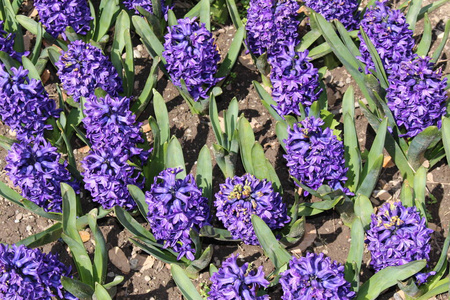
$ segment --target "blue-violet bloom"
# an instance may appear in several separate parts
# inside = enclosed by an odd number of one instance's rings
[[[220,60],[220,55],[211,32],[207,30],[204,23],[198,23],[195,18],[187,18],[178,20],[178,25],[168,27],[168,34],[165,35],[165,39],[163,56],[167,62],[165,66],[172,79],[174,85],[181,88],[182,86],[181,80],[184,80],[187,90],[195,101],[206,98],[208,90],[214,86],[221,78],[216,78],[215,75],[218,69],[218,64]]]
[[[77,298],[64,290],[61,281],[61,276],[70,277],[71,267],[67,266],[60,262],[57,254],[47,254],[43,253],[38,249],[32,249],[22,246],[0,244],[0,298],[6,300],[14,300],[18,299],[29,300],[47,300],[57,296],[61,299],[76,300]]]
[[[77,193],[79,189],[79,184],[71,180],[71,176],[67,169],[67,162],[60,163],[61,156],[57,151],[56,147],[54,147],[41,136],[38,136],[33,143],[29,144],[23,141],[13,144],[6,157],[7,164],[5,168],[14,185],[20,187],[22,196],[31,201],[48,212],[62,212],[62,199],[60,185],[61,182],[70,184]]]
[[[190,174],[183,179],[177,179],[176,175],[181,172],[180,168],[173,169],[169,168],[164,170],[155,178],[149,192],[146,192],[146,201],[149,209],[147,217],[153,234],[158,241],[163,244],[164,248],[171,248],[178,253],[178,260],[185,256],[188,260],[195,260],[195,248],[189,234],[191,230],[199,231],[201,227],[208,225],[210,213],[208,203],[208,199],[202,196],[202,191],[195,182],[194,177]]]
[[[389,7],[386,1],[377,1],[374,6],[368,8],[363,18],[360,23],[360,25],[371,41],[380,57],[385,69],[389,72],[391,65],[405,60],[409,60],[413,58],[413,50],[415,43],[413,37],[413,33],[410,29],[405,17],[401,11],[392,9]],[[358,57],[366,66],[365,72],[368,74],[371,70],[375,70],[375,66],[365,42],[359,32],[360,44],[359,49],[362,57]]]
[[[286,150],[287,154],[284,156],[287,161],[287,165],[291,176],[295,178],[301,183],[316,191],[321,185],[328,185],[334,190],[341,189],[344,193],[351,194],[348,188],[343,188],[347,179],[346,174],[348,168],[345,167],[344,152],[343,142],[337,139],[330,128],[322,129],[323,120],[311,116],[298,123],[294,124],[292,129],[288,129],[288,139],[284,140],[286,144]],[[307,196],[309,194],[306,190],[303,195]]]
[[[272,230],[278,229],[284,227],[286,223],[289,223],[290,219],[287,215],[287,210],[286,206],[282,201],[282,196],[273,190],[272,183],[266,180],[260,180],[250,174],[246,174],[241,177],[237,176],[226,179],[225,183],[220,185],[220,190],[215,196],[215,205],[217,208],[217,218],[222,221],[225,227],[232,235],[236,239],[242,239],[245,244],[258,245],[259,243],[254,230],[250,217],[254,214],[262,218]]]
[[[300,6],[296,0],[277,1],[269,0],[250,0],[249,7],[247,14],[247,22],[246,26],[247,34],[247,38],[246,42],[251,53],[259,56],[266,52],[270,56],[274,56],[280,46],[287,44],[294,44],[294,46],[298,44],[298,27],[300,22],[297,19],[298,13]]]
[[[12,67],[11,70],[12,75],[9,74],[5,66],[0,63],[0,117],[3,122],[16,132],[19,140],[29,140],[34,139],[34,136],[43,134],[45,129],[52,129],[52,126],[45,124],[48,118],[59,116],[59,110],[56,109],[56,104],[48,95],[40,81],[28,78],[28,71],[22,67],[16,68]]]
[[[89,6],[87,0],[35,0],[34,4],[38,12],[41,21],[45,26],[48,33],[54,37],[57,38],[60,33],[66,41],[65,29],[69,26],[78,34],[85,35],[90,29],[90,21],[94,19],[91,15]]]
[[[68,95],[73,97],[74,101],[79,102],[80,97],[87,97],[94,94],[96,88],[102,88],[108,95],[116,96],[123,91],[122,85],[122,81],[113,65],[99,48],[93,46],[80,40],[78,40],[69,44],[67,51],[62,53],[59,60],[56,64],[58,71],[57,73]]]
[[[308,54],[308,50],[301,52],[294,51],[295,45],[291,43],[292,44],[281,46],[276,56],[269,57],[269,61],[272,66],[272,70],[270,74],[270,78],[272,83],[272,96],[277,105],[273,107],[281,117],[282,116],[293,114],[300,116],[299,104],[308,107],[317,100],[320,93],[319,86],[319,80],[318,69],[309,61]]]
[[[265,288],[270,284],[264,277],[263,267],[261,265],[256,272],[253,270],[249,270],[249,263],[246,263],[239,267],[237,263],[238,254],[235,254],[226,259],[222,264],[221,268],[210,277],[212,284],[209,293],[208,300],[234,300],[238,299],[247,300],[269,300],[269,295],[257,296],[256,297],[257,289],[261,287]]]
[[[23,55],[28,55],[28,52],[24,53],[20,53],[15,51],[14,48],[14,42],[15,34],[13,33],[9,33],[4,30],[4,21],[0,21],[0,51],[2,51],[8,54],[14,59],[21,61],[22,54]]]
[[[412,261],[424,259],[429,260],[429,253],[431,249],[430,241],[433,230],[427,228],[425,217],[421,217],[416,207],[404,207],[400,201],[392,203],[386,203],[379,208],[377,214],[372,214],[370,228],[367,232],[366,241],[368,245],[368,249],[371,253],[371,260],[370,264],[377,272],[389,266],[398,266],[403,265]],[[429,275],[433,275],[434,271],[427,273],[419,273],[415,276],[419,279],[419,284],[424,282]]]
[[[330,259],[323,254],[307,253],[305,257],[295,258],[294,256],[289,263],[289,268],[281,274],[280,282],[283,290],[282,300],[308,300],[312,299],[325,300],[330,299],[348,300],[354,298],[355,292],[351,291],[351,284],[344,279],[344,266]]]
[[[401,136],[414,137],[428,127],[433,125],[441,127],[441,119],[446,113],[446,106],[448,98],[446,91],[446,87],[447,77],[441,80],[442,74],[441,70],[432,71],[434,64],[430,62],[430,58],[415,57],[415,59],[401,62],[392,66],[390,74],[388,77],[389,85],[386,96],[387,104],[392,112],[399,127],[404,128],[406,133]]]
[[[326,20],[330,21],[337,20],[342,23],[347,30],[353,30],[358,25],[359,21],[359,15],[357,11],[359,2],[355,0],[305,0],[305,5],[323,16]]]

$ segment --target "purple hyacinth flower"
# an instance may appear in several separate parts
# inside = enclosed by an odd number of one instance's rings
[[[344,279],[344,267],[335,261],[331,261],[330,257],[325,257],[323,253],[318,254],[312,253],[307,253],[305,257],[295,258],[294,256],[289,263],[289,268],[281,274],[280,282],[283,290],[282,300],[303,300],[318,299],[322,300],[333,299],[346,300],[351,299],[355,296],[355,292],[351,291],[351,284]]]
[[[140,13],[137,8],[139,6],[146,10],[147,11],[153,14],[153,7],[152,0],[124,0],[123,3],[125,7],[129,10],[134,10],[134,13],[140,15]],[[167,16],[168,11],[169,7],[165,5],[165,1],[161,0],[162,12],[163,16]]]
[[[70,174],[66,168],[68,162],[60,163],[61,156],[57,151],[56,147],[50,146],[52,145],[39,135],[31,145],[26,142],[13,143],[6,157],[7,165],[5,168],[14,185],[20,187],[22,196],[31,201],[48,212],[62,212],[62,199],[60,187],[61,182],[70,184],[77,193],[79,189],[78,183],[72,182]]]
[[[413,37],[413,33],[410,29],[405,17],[400,10],[394,10],[389,7],[386,1],[377,1],[374,6],[368,8],[360,24],[377,51],[383,64],[385,69],[389,70],[392,64],[400,63],[401,61],[413,59],[413,50],[415,43]],[[375,70],[375,66],[370,55],[368,48],[360,33],[359,36],[361,43],[359,49],[362,56],[357,58],[367,65],[365,71],[368,75],[371,70]]]
[[[94,202],[98,202],[106,209],[110,209],[116,206],[123,207],[128,210],[134,209],[136,205],[127,188],[127,185],[135,185],[142,189],[144,184],[144,180],[139,171],[128,163],[130,156],[126,153],[130,149],[125,149],[118,144],[115,148],[105,147],[93,149],[85,158],[81,163],[84,169],[83,176],[86,190],[90,191]]]
[[[29,52],[21,53],[15,51],[14,48],[14,42],[15,34],[13,33],[9,33],[4,30],[4,25],[3,27],[4,21],[0,21],[0,51],[2,51],[8,54],[14,59],[21,61],[22,55],[28,55]]]
[[[430,58],[417,57],[413,60],[405,61],[392,66],[390,74],[388,78],[389,84],[386,97],[387,103],[393,114],[399,127],[404,128],[406,133],[401,136],[414,137],[428,127],[435,125],[441,128],[441,118],[446,114],[446,105],[448,97],[446,91],[446,86],[447,78],[441,80],[442,74],[441,70],[432,71],[434,64],[430,62]]]
[[[408,263],[412,261],[424,259],[429,260],[429,253],[431,249],[430,241],[433,230],[427,228],[425,217],[421,217],[416,207],[404,207],[400,201],[392,203],[386,203],[379,208],[377,214],[372,214],[370,228],[367,232],[366,241],[368,245],[368,249],[371,253],[371,260],[370,264],[377,272],[389,266],[398,266]],[[424,282],[429,275],[433,275],[434,271],[427,273],[418,273],[419,283]]]
[[[287,154],[284,156],[287,161],[287,165],[291,176],[295,178],[301,183],[316,191],[321,185],[328,185],[334,190],[341,189],[344,193],[351,194],[349,190],[343,187],[347,179],[346,174],[348,168],[345,169],[344,150],[343,142],[338,140],[330,128],[322,129],[321,127],[324,123],[322,119],[311,116],[298,123],[294,124],[292,129],[288,129],[288,139],[284,140]],[[307,196],[309,194],[306,190],[303,195]]]
[[[35,135],[42,135],[45,129],[52,129],[52,126],[45,124],[48,118],[59,116],[59,110],[56,109],[56,103],[50,99],[40,81],[28,78],[28,70],[23,69],[23,67],[15,68],[11,68],[12,75],[9,74],[5,67],[0,62],[0,114],[1,120],[13,130],[16,131],[19,140],[25,140],[29,141],[33,139]]]
[[[242,239],[244,243],[254,245],[259,245],[250,217],[254,214],[263,219],[272,230],[278,229],[284,227],[286,223],[289,223],[290,219],[287,215],[286,205],[282,201],[281,195],[273,190],[271,182],[264,180],[260,180],[250,174],[246,174],[241,177],[236,176],[232,178],[227,178],[224,184],[221,184],[219,192],[215,196],[215,205],[217,208],[217,218],[222,221],[226,229],[230,231],[234,239]]]
[[[19,299],[30,300],[45,300],[52,299],[57,296],[61,299],[76,300],[77,298],[64,290],[61,281],[61,276],[72,277],[70,274],[71,270],[71,266],[66,266],[60,262],[57,254],[47,254],[43,253],[38,249],[31,249],[24,246],[9,245],[0,244],[0,298],[6,300],[15,300]]]
[[[269,295],[256,296],[257,290],[258,288],[263,287],[265,288],[270,284],[264,277],[263,267],[261,265],[256,272],[253,270],[249,270],[249,262],[239,267],[237,263],[238,253],[228,258],[224,261],[221,268],[210,277],[212,283],[209,294],[208,300],[233,300],[237,299],[250,300],[269,300]]]
[[[108,95],[116,96],[123,91],[122,85],[122,81],[113,65],[99,48],[93,46],[80,40],[78,40],[69,44],[67,51],[62,53],[59,60],[56,64],[58,71],[57,73],[68,95],[73,97],[74,101],[79,102],[80,97],[87,97],[94,94],[96,88],[100,88],[107,92]]]
[[[92,149],[99,149],[107,147],[114,149],[117,148],[124,149],[122,155],[139,156],[142,161],[146,160],[148,156],[148,151],[144,151],[142,148],[138,148],[136,145],[144,142],[140,128],[141,124],[136,122],[135,116],[130,109],[130,99],[126,97],[113,97],[108,95],[98,98],[94,95],[86,99],[85,108],[83,112],[86,117],[82,120],[86,129],[86,135],[92,144]]]
[[[355,0],[305,0],[305,5],[323,16],[326,20],[330,21],[337,20],[342,23],[347,30],[351,30],[355,29],[359,22],[359,15],[357,12],[359,2]]]
[[[319,86],[319,80],[318,69],[314,68],[313,64],[309,62],[308,51],[300,52],[295,51],[295,44],[291,44],[282,46],[275,56],[269,58],[269,61],[272,66],[270,77],[272,84],[272,96],[277,105],[273,107],[281,117],[292,113],[293,114],[300,116],[299,104],[308,107],[317,100],[320,93]]]
[[[297,30],[300,22],[297,19],[298,13],[300,6],[296,0],[277,1],[269,0],[250,0],[249,7],[247,14],[247,22],[246,26],[247,34],[247,38],[246,42],[251,53],[259,56],[266,52],[271,55],[277,52],[280,46],[287,44],[294,44],[294,46],[299,42]]]
[[[189,234],[191,230],[199,231],[201,227],[208,225],[210,213],[208,203],[208,199],[202,196],[202,191],[196,184],[193,176],[189,174],[183,179],[177,179],[175,175],[183,171],[179,168],[175,169],[169,168],[164,170],[155,178],[150,190],[146,194],[146,202],[148,205],[149,211],[147,216],[152,232],[159,243],[162,243],[164,248],[171,248],[178,253],[178,261],[184,256],[190,260],[195,260],[195,248]]]
[[[174,85],[181,88],[181,79],[183,79],[190,94],[195,101],[202,99],[207,98],[207,93],[221,78],[214,77],[218,69],[218,64],[220,60],[220,55],[211,32],[207,30],[204,23],[198,23],[195,18],[187,18],[178,20],[178,25],[168,27],[168,34],[165,35],[165,39],[163,56],[167,62],[165,66],[171,77]]]
[[[34,4],[38,12],[41,21],[45,26],[48,33],[54,37],[57,38],[60,33],[66,41],[65,29],[69,26],[78,34],[86,35],[90,28],[90,21],[94,19],[91,15],[89,6],[87,0],[35,0]]]

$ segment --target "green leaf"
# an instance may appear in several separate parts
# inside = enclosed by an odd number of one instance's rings
[[[261,99],[263,106],[267,109],[270,114],[275,120],[280,122],[284,122],[284,120],[275,110],[272,106],[272,105],[277,106],[277,104],[273,99],[269,93],[265,90],[259,82],[253,80],[253,84],[257,92]]]
[[[35,44],[31,53],[31,62],[35,65],[37,64],[39,57],[41,53],[42,42],[43,34],[44,31],[41,24],[39,23],[37,26],[36,31],[37,31],[36,35],[36,39]]]
[[[33,202],[23,198],[23,199],[19,200],[23,203],[23,207],[36,214],[42,217],[53,220],[60,221],[62,220],[62,216],[60,213],[46,212],[44,209],[37,205]]]
[[[66,290],[81,300],[88,300],[92,299],[92,295],[94,294],[94,289],[90,286],[78,280],[62,276],[61,278],[61,282],[65,290]]]
[[[151,0],[152,4],[152,7],[154,15],[159,19],[161,19],[163,17],[162,14],[162,1],[160,0]]]
[[[245,171],[251,174],[254,174],[252,156],[252,150],[255,140],[254,134],[250,124],[246,118],[243,115],[238,122],[238,134],[240,150],[241,155],[241,159],[243,163]]]
[[[99,42],[108,31],[112,23],[113,25],[117,15],[117,14],[120,9],[118,0],[108,0],[104,5],[104,7],[100,10],[99,15],[100,13],[100,18],[98,23],[95,29],[95,33],[93,39],[94,41]]]
[[[102,284],[105,282],[106,274],[107,270],[108,256],[104,237],[102,233],[97,225],[97,218],[98,210],[94,209],[87,214],[89,225],[94,238],[95,246],[94,259],[93,270],[93,274],[94,282]]]
[[[124,31],[126,54],[125,61],[122,61],[123,65],[123,68],[125,71],[126,86],[125,93],[128,97],[132,95],[133,94],[134,86],[135,69],[134,60],[134,55],[133,46],[130,33],[130,29],[128,28]]]
[[[197,161],[197,165],[196,176],[195,180],[198,186],[198,187],[202,188],[203,196],[209,199],[210,204],[212,203],[213,199],[212,180],[213,182],[212,171],[213,170],[212,163],[212,159],[207,145],[204,145],[201,150]]]
[[[24,198],[18,193],[12,189],[10,188],[4,183],[0,181],[0,196],[22,207],[24,207],[24,206],[21,200]]]
[[[157,81],[158,73],[158,69],[160,58],[158,57],[153,60],[149,75],[146,81],[144,88],[134,104],[133,104],[131,109],[135,114],[137,119],[146,108],[152,98],[152,92],[156,85]]]
[[[356,192],[357,194],[361,194],[370,197],[375,187],[378,180],[378,177],[381,171],[382,166],[384,157],[382,153],[374,160],[373,164],[369,170],[367,174],[362,181]]]
[[[116,286],[121,283],[124,279],[124,277],[119,275],[116,275],[113,280],[113,281],[110,282],[103,285],[104,288],[109,289]]]
[[[345,44],[345,45],[352,54],[356,57],[361,56],[359,49],[356,45],[351,36],[347,30],[342,24],[342,23],[336,20],[333,21],[335,25],[338,30],[340,36],[343,40]],[[361,62],[360,67],[364,68],[363,64]],[[353,31],[353,32],[357,33],[358,31],[357,30]]]
[[[166,64],[165,60],[162,56],[162,52],[164,51],[164,47],[148,24],[145,19],[140,16],[132,16],[132,22],[135,28],[136,32],[137,32],[152,58],[156,60],[156,57],[160,57],[163,64]]]
[[[399,266],[391,267],[393,266],[387,267],[381,270],[374,275],[360,287],[356,300],[368,300],[375,299],[386,289],[397,284],[397,281],[402,281],[414,275],[421,270],[426,266],[426,260],[418,260]]]
[[[189,276],[193,278],[197,278],[200,271],[201,271],[207,267],[210,263],[213,255],[212,245],[209,245],[201,254],[201,256],[197,259],[193,261],[187,266],[186,271],[188,275]],[[200,247],[196,247],[197,252],[198,254],[201,250],[201,243],[198,243]],[[191,233],[196,231],[191,229]],[[197,237],[198,239],[198,234]]]
[[[4,136],[0,135],[0,146],[6,150],[9,151],[11,147],[14,143],[18,142],[17,140],[8,138]]]
[[[210,31],[211,31],[211,26],[210,22],[211,18],[210,7],[210,1],[208,0],[201,0],[200,2],[201,6],[200,11],[200,22],[205,24],[207,30]]]
[[[361,173],[361,156],[359,148],[358,138],[355,125],[354,112],[354,99],[353,88],[349,87],[345,93],[343,98],[343,102],[344,128],[344,143],[345,153],[344,153],[346,165],[349,168],[347,172],[347,177],[349,178],[346,184],[352,192],[355,190],[359,183],[359,177]]]
[[[67,235],[77,243],[83,246],[83,243],[77,229],[77,202],[76,195],[72,187],[65,183],[61,183],[62,203],[62,211],[63,211],[62,215],[63,231]]]
[[[156,242],[156,240],[151,232],[150,232],[146,229],[133,218],[127,211],[122,208],[118,206],[115,206],[114,209],[115,214],[119,222],[129,231],[135,236],[144,238],[154,242]]]
[[[122,56],[123,50],[125,46],[125,30],[130,28],[131,24],[130,18],[128,14],[124,9],[119,14],[116,21],[115,26],[113,41],[111,52],[111,60],[117,72],[122,79],[124,78],[123,71],[122,60]],[[126,81],[124,81],[124,85],[127,85]]]
[[[222,241],[240,241],[238,240],[233,238],[233,237],[229,231],[225,229],[216,228],[208,225],[206,225],[201,228],[199,233],[200,237],[207,237]]]
[[[321,35],[320,31],[315,28],[311,28],[311,30],[306,33],[302,38],[302,39],[301,43],[298,44],[295,49],[297,51],[302,52],[306,50],[316,41],[321,37]]]
[[[170,26],[170,27],[178,25],[178,21],[172,9],[169,9],[168,12],[168,26]]]
[[[310,50],[308,56],[311,60],[315,60],[323,57],[330,53],[334,52],[333,51],[329,44],[326,42],[323,43],[317,46]]]
[[[237,30],[244,26],[239,14],[239,11],[236,5],[235,0],[226,0],[228,10],[232,21]]]
[[[411,166],[414,170],[420,167],[425,160],[425,153],[428,148],[433,144],[437,143],[441,138],[441,133],[439,129],[435,126],[430,126],[418,134],[411,142],[407,155],[408,161]]]
[[[173,136],[170,141],[168,145],[167,152],[166,163],[165,167],[168,168],[181,168],[182,170],[181,172],[177,174],[176,178],[179,179],[184,179],[186,176],[186,171],[184,158],[182,148],[178,140],[175,136]]]
[[[203,299],[200,295],[191,281],[184,271],[181,267],[175,264],[171,264],[171,273],[174,280],[183,295],[185,299],[192,300],[201,300]]]
[[[232,177],[234,176],[235,172],[235,167],[237,159],[237,154],[234,152],[229,152],[223,147],[217,144],[213,144],[213,151],[216,161],[219,166],[219,167],[224,175],[225,178]]]
[[[262,247],[265,253],[270,259],[274,265],[276,270],[275,272],[278,274],[283,266],[287,265],[291,258],[289,252],[284,249],[277,240],[271,230],[267,225],[261,218],[256,215],[252,215],[251,219],[255,232]]]
[[[377,133],[368,155],[367,160],[364,166],[362,173],[362,178],[365,178],[370,170],[372,169],[376,161],[380,155],[383,155],[383,149],[384,151],[387,129],[387,119],[384,119],[379,126],[377,130]]]
[[[139,239],[139,240],[131,238],[130,241],[137,246],[149,254],[153,255],[156,258],[164,262],[165,263],[173,263],[180,264],[177,259],[177,256],[164,249],[156,247],[157,246],[148,243],[142,242],[142,239]]]
[[[31,79],[36,79],[39,83],[41,80],[41,79],[39,74],[35,67],[35,66],[32,61],[25,56],[22,56],[22,61],[23,67],[29,71],[28,73],[28,77]]]
[[[70,250],[82,282],[94,288],[93,271],[92,264],[84,246],[82,242],[81,243],[73,239],[64,233],[62,233],[61,236],[64,241],[68,246]]]
[[[432,37],[432,32],[431,23],[430,21],[427,13],[425,13],[424,24],[424,28],[420,42],[417,47],[416,54],[420,56],[425,56],[427,55],[431,45]]]
[[[447,164],[450,165],[450,118],[446,117],[443,117],[442,120],[442,139],[446,155],[447,160]]]
[[[94,295],[93,300],[97,299],[100,300],[112,300],[112,299],[110,295],[106,289],[100,284],[96,282],[95,285],[95,291]]]
[[[354,208],[355,215],[360,218],[360,221],[364,229],[367,230],[371,222],[371,216],[373,212],[373,207],[370,200],[367,196],[360,194],[356,197],[355,201]]]
[[[447,293],[449,290],[449,284],[450,280],[448,276],[447,277],[439,281],[439,284],[435,287],[419,297],[420,298],[416,298],[416,300],[427,300],[432,299],[437,295]]]
[[[220,65],[218,70],[215,76],[217,78],[224,78],[229,75],[240,53],[240,51],[245,34],[245,29],[246,28],[242,27],[237,30],[237,31],[235,35],[228,51],[223,61]]]
[[[376,76],[380,83],[382,88],[386,89],[389,85],[385,69],[377,50],[370,39],[367,35],[362,27],[361,26],[360,31],[362,36],[366,44],[370,54],[375,67]]]
[[[223,112],[224,116],[225,127],[225,131],[227,142],[227,146],[228,150],[236,152],[238,151],[237,129],[238,111],[239,110],[238,103],[238,102],[235,96],[230,102],[227,110]],[[237,146],[234,150],[233,144]]]
[[[426,180],[427,170],[425,167],[421,166],[417,171],[414,178],[414,193],[415,199],[414,204],[420,212],[421,216],[422,217],[426,219],[427,214],[426,213],[425,193],[426,187]]]
[[[438,46],[434,52],[432,56],[431,62],[436,63],[440,57],[443,50],[446,44],[450,31],[450,20],[448,20],[445,26],[444,35],[441,41]]]
[[[286,122],[278,121],[276,124],[276,135],[280,144],[286,152],[286,146],[284,140],[287,140],[288,138],[288,129],[287,124]]]
[[[220,124],[218,116],[218,113],[216,101],[214,96],[213,95],[210,97],[209,108],[209,114],[212,128],[217,141],[219,145],[226,149],[228,148],[225,142],[225,140]]]
[[[16,60],[12,59],[8,53],[1,51],[0,52],[0,58],[1,62],[5,65],[7,71],[9,70],[13,67],[18,68],[20,65]]]
[[[417,15],[418,17],[421,8],[422,2],[422,0],[411,0],[410,3],[408,11],[406,15],[406,23],[410,24],[409,25],[409,30],[410,28],[413,32],[414,31],[417,20]]]
[[[128,190],[135,201],[137,205],[142,216],[146,217],[148,213],[148,205],[145,200],[145,195],[143,191],[138,187],[134,185],[127,185]]]
[[[62,229],[62,225],[61,223],[57,223],[43,231],[36,234],[30,236],[14,244],[19,245],[25,245],[26,247],[33,248],[42,246],[55,241],[59,239],[61,237]]]
[[[359,271],[361,268],[364,250],[364,230],[363,225],[360,218],[356,217],[352,222],[351,231],[351,240],[349,252],[345,265],[345,279],[355,285],[355,279],[359,278]],[[359,286],[359,282],[356,282],[356,286]]]
[[[153,106],[155,114],[156,119],[159,127],[160,141],[160,146],[169,141],[170,133],[170,125],[168,112],[166,104],[161,94],[155,89],[153,89]]]
[[[434,1],[431,3],[422,7],[419,13],[419,15],[417,19],[419,20],[423,18],[425,13],[429,13],[428,14],[437,9],[448,2],[450,0],[437,0],[439,1]]]
[[[400,197],[402,204],[406,207],[412,207],[415,205],[414,202],[414,196],[413,192],[414,192],[408,181],[409,180],[404,180],[402,186]]]

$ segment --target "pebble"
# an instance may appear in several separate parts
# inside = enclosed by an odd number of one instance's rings
[[[152,279],[147,275],[144,277],[144,280],[148,282],[149,281]]]
[[[136,49],[134,51],[133,49],[134,58],[142,58],[142,54]]]
[[[109,277],[114,277],[115,275],[115,273],[113,272],[108,272],[107,275]]]
[[[16,221],[20,221],[23,217],[23,215],[24,214],[21,213],[17,214],[15,219]]]
[[[140,52],[143,52],[144,50],[144,48],[142,44],[141,44],[137,46],[136,49],[137,50]]]
[[[32,227],[29,225],[26,226],[26,231],[31,231]]]
[[[110,249],[108,253],[109,258],[112,264],[115,266],[125,274],[128,274],[131,270],[129,262],[123,251],[118,247],[113,247],[115,248]]]

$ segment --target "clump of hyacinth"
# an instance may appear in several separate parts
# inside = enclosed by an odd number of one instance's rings
[[[35,135],[43,134],[45,129],[52,129],[52,126],[45,124],[48,118],[60,116],[54,101],[50,99],[40,81],[28,78],[28,71],[20,67],[17,69],[13,67],[10,70],[12,75],[9,74],[7,68],[0,63],[0,117],[2,121],[17,133],[17,137],[21,140],[29,140],[33,139]]]
[[[94,19],[91,15],[89,6],[87,0],[35,0],[34,5],[38,12],[40,20],[45,26],[47,32],[56,38],[61,34],[66,41],[65,29],[69,26],[78,34],[85,35],[90,29],[90,21]]]
[[[138,170],[127,162],[131,158],[126,152],[130,150],[118,146],[114,148],[110,147],[94,148],[85,159],[81,163],[84,169],[83,176],[83,180],[85,184],[85,189],[90,191],[93,201],[102,205],[104,209],[109,209],[115,206],[119,206],[129,210],[135,209],[136,205],[127,188],[127,185],[136,185],[142,189],[144,184],[144,180]]]
[[[286,144],[286,150],[287,154],[284,156],[287,161],[287,165],[291,176],[295,178],[301,183],[316,191],[321,185],[328,185],[334,190],[340,189],[350,195],[349,189],[343,187],[347,179],[346,174],[348,168],[345,168],[344,151],[343,141],[339,141],[330,128],[322,129],[323,120],[311,116],[298,123],[294,124],[292,128],[288,130],[288,139],[284,140]],[[305,190],[304,195],[310,194]]]
[[[330,259],[323,254],[307,253],[305,257],[295,258],[294,256],[289,263],[289,268],[281,274],[280,282],[282,286],[283,292],[282,300],[286,300],[333,299],[348,300],[354,298],[355,292],[351,291],[351,284],[344,279],[344,266]]]
[[[246,26],[247,34],[247,38],[246,42],[251,53],[259,56],[266,52],[270,55],[277,51],[279,46],[285,44],[293,43],[294,47],[298,42],[298,35],[297,31],[300,22],[297,20],[298,12],[300,8],[299,3],[295,0],[278,1],[268,0],[250,0],[249,7],[247,14],[247,22]]]
[[[194,100],[197,101],[203,98],[207,98],[207,92],[222,78],[216,78],[215,75],[218,69],[218,64],[220,60],[220,55],[211,32],[207,30],[204,23],[198,23],[195,18],[187,18],[178,20],[178,25],[173,26],[168,28],[168,34],[165,35],[165,39],[163,56],[167,62],[165,66],[172,79],[173,84],[178,87],[182,87],[181,80],[184,80],[187,89]]]
[[[279,115],[284,116],[290,114],[300,115],[299,104],[309,107],[313,102],[317,100],[320,90],[318,92],[319,80],[318,69],[313,66],[308,57],[308,50],[301,52],[296,52],[294,43],[281,47],[276,56],[270,57],[269,61],[272,66],[270,77],[272,84],[272,96],[277,105],[273,107]]]
[[[389,266],[398,266],[408,263],[412,261],[424,259],[429,260],[429,253],[431,249],[430,241],[433,230],[427,228],[425,217],[421,217],[416,207],[404,207],[400,201],[392,203],[386,203],[379,208],[377,214],[372,214],[370,228],[367,232],[366,242],[371,253],[371,260],[370,264],[377,272]],[[424,282],[428,276],[433,274],[433,272],[427,274],[419,273],[417,277],[420,283]]]
[[[409,25],[406,21],[406,18],[400,10],[391,9],[385,1],[379,1],[373,6],[368,8],[363,18],[360,23],[360,25],[371,41],[380,57],[385,69],[389,69],[391,65],[413,58],[413,49],[415,44],[412,30],[408,29]],[[362,62],[366,64],[366,68],[365,72],[368,73],[376,68],[370,54],[368,48],[360,33],[359,37],[361,41],[359,49],[362,57],[358,57]]]
[[[357,12],[358,6],[358,1],[352,0],[329,0],[325,1],[321,0],[317,1],[313,0],[305,0],[305,5],[323,16],[327,21],[337,20],[342,23],[347,30],[353,30],[358,25],[359,21],[359,17]]]
[[[131,156],[139,155],[143,161],[147,158],[147,152],[142,149],[137,147],[136,144],[143,143],[144,140],[140,131],[140,123],[137,123],[134,115],[129,108],[130,106],[130,99],[126,97],[113,97],[108,95],[98,98],[94,95],[86,99],[85,108],[83,112],[86,117],[82,120],[86,129],[86,136],[91,142],[94,149],[109,147],[113,149],[118,148],[123,149],[122,156],[126,153]]]
[[[150,190],[145,195],[149,210],[147,216],[152,232],[159,243],[162,243],[164,248],[169,248],[178,253],[178,260],[185,256],[188,260],[194,260],[195,248],[189,234],[191,230],[197,231],[202,227],[208,224],[210,213],[208,203],[208,199],[202,196],[202,191],[197,185],[192,175],[188,175],[183,179],[177,179],[176,175],[181,172],[180,168],[169,168],[164,170],[155,178]]]
[[[0,51],[2,51],[8,54],[14,59],[21,61],[22,54],[23,55],[27,55],[27,53],[19,53],[14,50],[14,42],[15,34],[6,32],[4,29],[4,25],[3,27],[4,21],[0,21]]]
[[[137,8],[139,6],[146,10],[147,11],[153,14],[153,7],[152,0],[124,0],[123,3],[125,7],[129,10],[134,10],[135,14],[140,14],[140,13]],[[169,7],[165,5],[165,1],[161,0],[162,12],[163,15],[166,16],[168,11]]]
[[[441,70],[433,71],[433,65],[428,57],[422,58],[417,56],[414,60],[404,61],[398,64],[392,66],[390,74],[388,78],[389,84],[386,97],[388,106],[393,113],[398,126],[405,129],[403,136],[411,137],[415,136],[428,127],[434,125],[441,126],[441,118],[446,112],[446,105],[448,97],[446,91],[446,84],[447,78],[441,80],[442,74]]]
[[[269,299],[269,295],[257,296],[256,295],[258,288],[265,288],[270,284],[264,277],[263,267],[261,265],[256,272],[249,269],[249,263],[246,263],[241,266],[237,264],[238,253],[228,258],[224,261],[221,268],[210,277],[212,283],[209,294],[208,300],[223,300],[246,299],[264,300]]]
[[[58,297],[61,299],[68,299],[73,300],[78,299],[64,290],[61,281],[61,276],[70,277],[71,267],[67,266],[60,262],[57,254],[47,254],[43,253],[38,249],[31,249],[24,246],[10,245],[0,244],[0,298],[6,300],[24,299],[43,300],[52,299],[52,297]]]
[[[272,189],[272,183],[266,180],[260,180],[250,174],[246,174],[241,177],[237,176],[226,179],[225,183],[220,185],[220,190],[215,196],[215,205],[217,208],[217,218],[222,221],[225,227],[235,239],[242,239],[246,244],[259,245],[250,217],[254,214],[262,218],[272,230],[281,228],[291,220],[287,215],[286,205],[282,201],[281,195]]]
[[[58,71],[57,73],[68,95],[73,97],[74,101],[79,102],[80,97],[87,97],[94,94],[96,88],[101,88],[109,94],[114,96],[123,91],[122,86],[122,81],[113,65],[99,48],[93,46],[80,40],[78,40],[69,44],[67,51],[62,53],[59,60],[56,64]]]
[[[57,151],[56,147],[51,146],[43,137],[39,136],[33,143],[29,144],[25,142],[14,143],[6,156],[7,165],[5,168],[14,185],[20,187],[22,196],[31,201],[48,212],[62,212],[62,200],[60,186],[61,182],[68,183],[78,192],[78,184],[71,181],[71,176],[67,169],[67,162],[60,163],[61,156]]]

